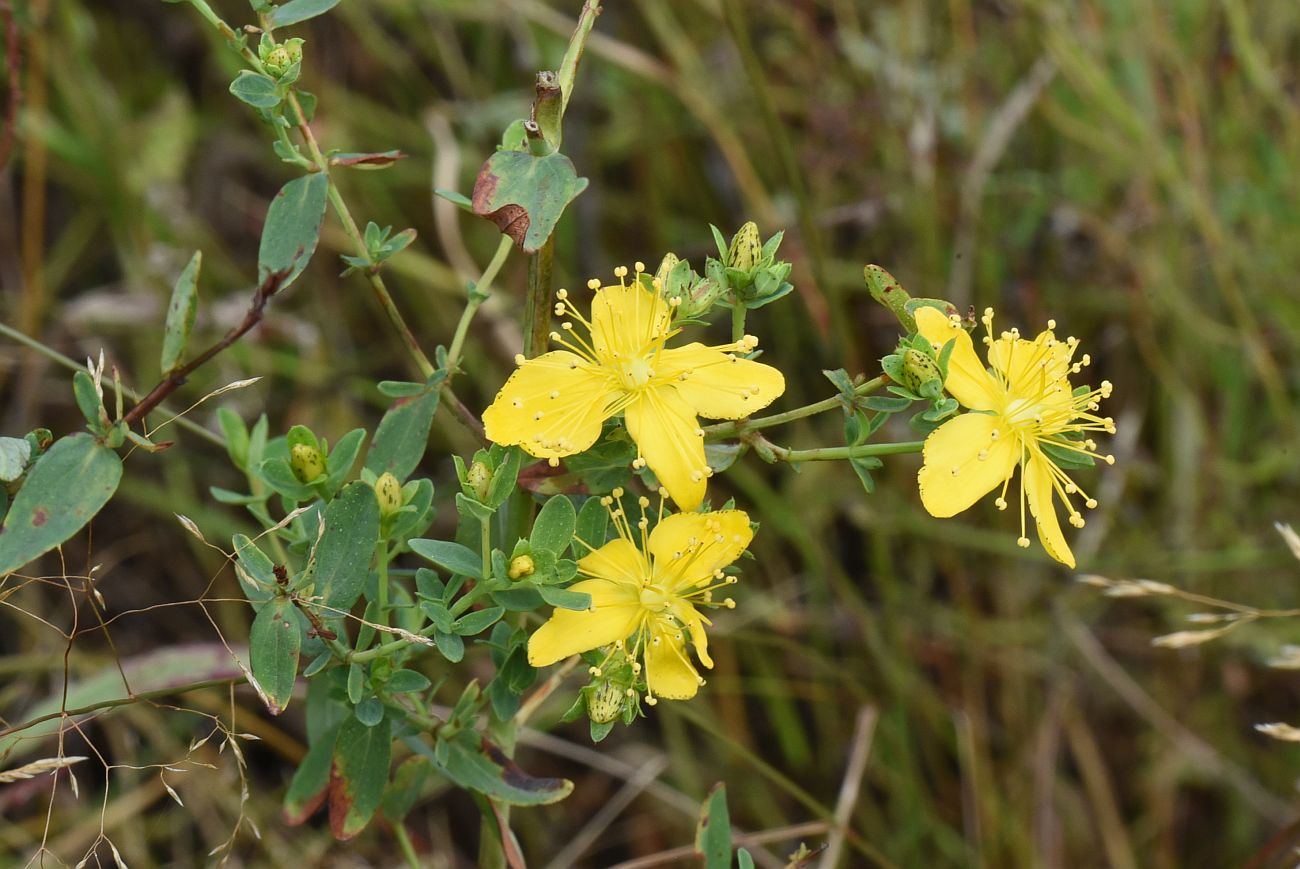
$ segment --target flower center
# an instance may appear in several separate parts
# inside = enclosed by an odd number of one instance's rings
[[[1007,406],[1003,414],[1005,421],[1013,427],[1022,428],[1032,425],[1041,418],[1042,410],[1038,402],[1030,398],[1018,398],[1012,400]]]
[[[641,605],[647,610],[658,613],[663,612],[669,607],[670,596],[656,586],[649,585],[642,588],[639,597]]]
[[[654,376],[654,372],[650,365],[649,359],[645,357],[640,357],[618,363],[617,370],[620,383],[628,391],[635,391],[642,388],[648,384]]]

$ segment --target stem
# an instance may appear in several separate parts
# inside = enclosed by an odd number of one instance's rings
[[[525,309],[524,337],[525,341],[524,356],[532,358],[541,353],[548,343],[552,310],[550,293],[552,262],[554,251],[554,238],[552,234],[534,254],[529,262],[527,295]]]
[[[744,333],[747,310],[743,303],[736,301],[731,308],[731,336],[733,342],[738,342],[743,338]]]
[[[73,371],[85,370],[83,365],[0,321],[0,333]],[[225,448],[225,440],[213,432],[183,417],[176,417],[175,423],[219,447]],[[128,386],[121,386],[121,394],[134,401],[140,401],[143,395]],[[161,406],[156,409],[171,413]],[[109,387],[116,390],[118,385],[114,384]]]
[[[878,444],[864,444],[853,446],[827,447],[803,450],[790,450],[770,443],[766,446],[771,450],[778,460],[793,463],[809,461],[820,461],[843,460],[867,457],[905,454],[922,452],[924,441]]]
[[[420,869],[423,865],[410,839],[403,822],[399,821],[393,824],[393,831],[408,867],[412,869]]]
[[[491,528],[488,520],[480,520],[481,530],[480,541],[481,545],[482,565],[482,574],[484,583],[490,580],[492,567],[491,562]]]
[[[381,541],[379,545],[380,549],[378,564],[377,593],[377,621],[384,626],[388,626],[388,587],[389,583],[388,568],[389,555],[386,542]]]
[[[447,358],[446,366],[449,378],[456,370],[469,325],[481,304],[488,299],[492,283],[506,259],[513,244],[509,236],[502,235],[496,252],[476,284],[471,286],[467,305],[457,326]]]
[[[782,413],[755,419],[724,422],[704,427],[704,433],[714,439],[737,435],[779,425],[843,406],[842,396],[836,396],[806,406]],[[887,376],[881,375],[854,388],[854,396],[867,395],[880,389],[891,381]]]
[[[558,72],[558,77],[561,90],[561,116],[567,107],[575,81],[577,68],[582,56],[588,38],[595,24],[595,20],[602,10],[600,0],[588,0],[584,4],[574,32],[567,47]]]

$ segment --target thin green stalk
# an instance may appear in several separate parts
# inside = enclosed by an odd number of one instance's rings
[[[922,451],[924,441],[857,445],[853,446],[827,447],[803,450],[790,450],[770,444],[768,446],[779,460],[791,463],[811,461],[821,461],[844,460],[867,457],[918,453]]]
[[[73,371],[85,371],[85,366],[0,321],[0,333]],[[177,417],[174,412],[161,405],[154,410],[169,415],[174,423],[224,449],[226,445],[222,437],[207,429],[183,417]],[[135,402],[140,401],[142,397],[140,393],[126,386],[121,386],[121,394]],[[118,386],[111,382],[107,387],[116,391]]]
[[[420,869],[424,865],[415,850],[403,823],[399,821],[391,826],[408,867],[412,869]]]
[[[384,626],[388,626],[388,609],[389,585],[388,566],[389,556],[386,543],[381,542],[378,563],[377,594],[377,622]]]
[[[509,236],[502,235],[496,252],[476,284],[471,287],[468,302],[458,324],[448,353],[446,365],[449,379],[456,370],[457,366],[470,323],[482,303],[488,298],[492,283],[506,259],[513,244]]]
[[[837,396],[786,412],[756,419],[730,421],[703,427],[706,436],[715,439],[737,435],[783,424],[843,406],[842,398]],[[865,382],[855,388],[854,394],[858,396],[866,395],[878,390],[891,381],[883,375]]]
[[[731,337],[733,342],[739,342],[744,336],[747,308],[738,301],[731,307]]]

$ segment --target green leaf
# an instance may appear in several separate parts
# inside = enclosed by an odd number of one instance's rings
[[[442,378],[435,375],[437,383],[426,385],[422,393],[413,397],[398,398],[384,415],[376,431],[365,462],[365,467],[379,475],[389,471],[400,480],[406,479],[415,469],[426,450],[431,424],[439,403],[439,384]]]
[[[526,585],[521,585],[514,587],[496,590],[490,593],[493,600],[508,611],[517,612],[527,612],[537,609],[544,602],[538,588]]]
[[[409,757],[399,765],[383,795],[380,811],[384,818],[395,823],[399,822],[409,813],[421,796],[423,785],[433,768],[431,761],[427,757],[416,755]]]
[[[530,543],[534,549],[543,549],[558,554],[563,552],[572,541],[576,525],[577,515],[572,503],[566,496],[558,495],[548,499],[539,512],[534,522]]]
[[[392,743],[391,722],[385,718],[374,726],[366,726],[354,716],[344,721],[340,728],[333,750],[333,773],[329,789],[329,818],[331,830],[340,841],[352,838],[366,826],[380,804],[388,777]]]
[[[274,565],[270,558],[263,553],[250,538],[242,534],[235,534],[232,541],[239,567],[248,577],[240,576],[239,580],[248,599],[256,604],[270,599],[277,582],[274,572]]]
[[[297,825],[306,821],[322,804],[328,792],[334,747],[337,735],[337,727],[325,732],[318,741],[314,741],[294,774],[286,792],[282,811],[285,821],[291,825]]]
[[[258,108],[269,109],[279,105],[282,99],[275,80],[265,75],[248,70],[241,70],[230,86],[229,92],[245,103]]]
[[[373,552],[379,536],[380,515],[373,488],[360,481],[347,485],[324,510],[324,532],[316,551],[317,569],[315,580],[315,593],[321,596],[325,606],[342,611],[349,610],[361,594],[368,574]]]
[[[637,457],[636,446],[628,440],[606,440],[581,454],[564,458],[565,467],[582,478],[591,494],[604,494],[621,485],[625,485],[630,475],[630,464]]]
[[[474,213],[490,220],[526,252],[533,253],[547,241],[567,205],[587,187],[587,179],[578,177],[571,161],[562,154],[554,153],[541,157],[520,151],[497,151],[485,162],[477,177],[472,195]]]
[[[285,458],[274,457],[263,460],[256,468],[257,475],[279,494],[296,502],[310,501],[316,497],[315,490],[298,480]]]
[[[197,286],[202,257],[201,251],[197,250],[175,283],[167,312],[160,367],[164,376],[180,366],[195,319],[197,304]]]
[[[468,613],[457,620],[453,626],[454,632],[461,636],[473,636],[480,633],[501,619],[505,612],[503,607],[498,606]]]
[[[122,472],[122,463],[117,454],[98,442],[89,433],[78,433],[59,440],[33,465],[0,527],[0,577],[22,567],[71,537],[93,518],[116,491]]]
[[[435,631],[434,638],[436,646],[447,660],[452,663],[457,663],[463,659],[464,653],[464,641],[456,634],[439,631]]]
[[[264,282],[272,273],[289,272],[280,284],[281,291],[294,281],[305,268],[317,246],[326,206],[330,180],[324,173],[313,173],[288,182],[277,194],[270,205],[263,228],[258,257],[259,281]]]
[[[454,542],[420,538],[416,538],[407,542],[411,549],[418,554],[432,561],[452,573],[470,577],[477,580],[483,580],[481,556],[463,545]]]
[[[18,479],[24,473],[32,453],[32,447],[30,442],[24,438],[0,437],[0,481],[11,482]]]
[[[296,679],[302,640],[302,633],[295,608],[287,599],[278,598],[271,605],[265,606],[257,613],[250,630],[249,651],[252,672],[262,690],[262,697],[272,715],[279,715],[289,703]]]
[[[598,497],[589,497],[578,512],[572,549],[574,556],[579,558],[584,557],[591,551],[604,545],[607,536],[609,516],[608,512]]]
[[[377,384],[378,390],[384,395],[390,398],[409,398],[423,394],[427,388],[426,384],[417,382],[384,380]]]
[[[524,452],[520,449],[513,447],[505,449],[505,457],[497,466],[493,472],[489,482],[488,493],[486,501],[487,505],[495,510],[505,503],[513,493],[524,458]]]
[[[473,203],[469,198],[458,192],[453,190],[438,188],[433,192],[439,197],[450,202],[465,211],[473,213]]]
[[[355,462],[366,433],[364,428],[358,428],[348,432],[340,438],[330,451],[326,459],[328,478],[328,483],[331,487],[339,485],[351,470]]]
[[[368,697],[355,707],[354,712],[356,719],[369,728],[380,723],[384,715],[384,705],[377,697]]]
[[[241,470],[246,470],[248,466],[250,439],[249,431],[241,417],[233,410],[227,407],[220,407],[217,412],[217,418],[225,440],[228,454],[233,464]]]
[[[268,21],[271,28],[283,27],[299,23],[327,12],[338,4],[341,0],[288,0],[290,1],[273,8]]]
[[[572,610],[583,611],[589,610],[592,605],[590,594],[569,591],[564,589],[548,586],[542,586],[537,589],[541,597],[548,603],[554,606]]]
[[[428,688],[431,684],[430,680],[422,674],[416,671],[408,669],[400,669],[393,672],[385,686],[388,691],[395,693],[405,693],[422,691]]]
[[[98,432],[107,421],[101,397],[95,385],[94,379],[86,370],[78,370],[73,376],[74,398],[87,423],[94,430]]]
[[[729,869],[731,862],[731,830],[724,783],[717,783],[711,790],[702,807],[697,826],[694,848],[697,854],[703,857],[705,869]]]
[[[863,458],[855,458],[850,460],[850,464],[863,486],[866,494],[874,494],[875,490],[875,485],[874,480],[870,472],[873,468],[882,466],[879,460],[871,460]],[[870,462],[875,461],[874,465]]]
[[[873,395],[861,398],[858,402],[862,407],[868,410],[889,413],[895,413],[907,409],[911,403],[910,399],[898,397],[878,396]]]
[[[564,779],[532,777],[523,771],[497,747],[475,731],[463,729],[450,739],[440,740],[437,753],[417,736],[407,736],[402,739],[413,752],[429,759],[442,774],[460,786],[512,805],[538,805],[554,803],[567,797],[573,789],[573,782]],[[438,759],[438,753],[445,757],[445,763]]]
[[[737,852],[737,865],[738,869],[754,869],[755,864],[753,858],[746,849],[740,848]]]

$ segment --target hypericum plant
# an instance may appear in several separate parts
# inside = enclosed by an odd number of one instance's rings
[[[987,337],[989,369],[974,355],[966,319],[944,300],[913,299],[877,265],[864,272],[869,291],[896,315],[905,335],[871,379],[828,370],[836,395],[775,414],[755,416],[784,393],[790,359],[756,359],[759,340],[745,331],[747,313],[789,295],[791,264],[777,258],[781,232],[764,241],[755,223],[745,223],[729,240],[713,228],[718,254],[699,271],[669,252],[655,270],[615,268],[616,284],[592,279],[590,308],[548,282],[553,229],[586,183],[561,151],[563,116],[600,2],[586,2],[559,70],[539,72],[531,115],[510,125],[480,171],[471,197],[441,192],[504,233],[495,256],[469,291],[451,345],[427,356],[384,285],[383,266],[415,239],[371,222],[362,233],[332,176],[353,167],[383,168],[403,156],[397,152],[341,153],[326,149],[310,127],[318,102],[297,85],[311,45],[279,32],[336,5],[328,0],[252,1],[257,23],[236,31],[201,0],[187,0],[245,63],[229,89],[267,124],[274,154],[297,172],[269,205],[257,261],[257,286],[246,320],[210,349],[184,362],[197,301],[198,253],[178,280],[165,326],[161,382],[127,412],[115,369],[115,414],[104,406],[104,362],[74,376],[74,392],[90,431],[53,440],[45,430],[0,441],[0,480],[8,509],[0,539],[0,573],[13,572],[76,533],[111,498],[123,470],[118,448],[161,449],[145,419],[193,371],[248,332],[276,293],[302,275],[331,207],[353,247],[341,264],[372,288],[409,355],[417,378],[375,385],[392,403],[369,438],[363,428],[325,438],[298,424],[275,436],[266,414],[250,426],[229,408],[218,411],[222,444],[246,480],[246,492],[212,489],[213,499],[248,511],[251,533],[233,535],[230,557],[251,612],[246,678],[276,715],[305,691],[309,748],[284,797],[285,817],[297,824],[328,803],[329,825],[340,840],[357,835],[381,811],[415,863],[402,822],[433,772],[473,794],[483,812],[483,865],[501,865],[512,846],[508,808],[559,801],[574,788],[570,781],[528,776],[511,761],[518,730],[552,692],[573,694],[568,718],[587,717],[594,741],[663,700],[688,700],[702,688],[709,657],[706,612],[744,604],[715,594],[730,584],[759,524],[732,503],[712,509],[709,481],[751,451],[767,462],[848,461],[869,494],[883,455],[924,452],[919,482],[922,503],[936,516],[953,516],[999,485],[1021,468],[1021,546],[1027,502],[1049,555],[1074,565],[1055,517],[1055,497],[1081,525],[1072,496],[1094,505],[1067,473],[1098,455],[1088,433],[1115,429],[1095,405],[1111,391],[1070,385],[1087,361],[1049,329],[1030,342],[1013,332]],[[520,365],[479,418],[453,392],[471,322],[512,248],[531,256]],[[441,497],[421,468],[449,457],[425,455],[435,415],[448,409],[485,443],[472,457],[452,456],[460,489]],[[769,429],[823,412],[842,413],[846,443],[795,449],[768,440]],[[910,422],[925,441],[876,442],[888,419],[920,403]],[[728,310],[731,342],[707,345],[700,330]],[[426,537],[439,508],[457,514],[451,539]],[[539,684],[544,667],[562,666]]]

